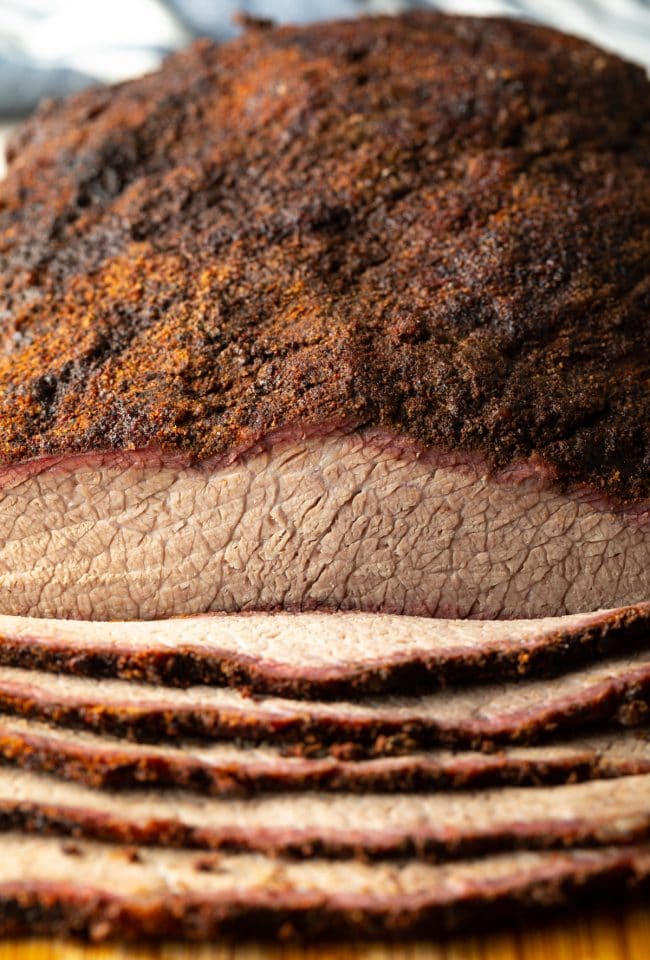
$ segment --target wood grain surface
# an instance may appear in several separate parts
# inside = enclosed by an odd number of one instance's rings
[[[327,946],[265,946],[256,944],[212,946],[166,944],[155,947],[111,945],[87,946],[72,942],[39,940],[8,941],[0,944],[0,960],[650,960],[650,904],[618,911],[585,914],[560,921],[541,923],[480,937],[468,936],[447,941],[393,945],[386,943]]]

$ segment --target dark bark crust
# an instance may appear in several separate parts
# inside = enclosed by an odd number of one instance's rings
[[[110,939],[145,940],[179,939],[196,941],[226,937],[248,938],[253,930],[258,939],[281,940],[303,939],[316,940],[429,937],[491,926],[563,908],[574,910],[604,900],[608,903],[646,894],[650,885],[644,853],[632,849],[613,855],[611,850],[604,851],[600,865],[578,866],[571,872],[559,868],[543,878],[492,887],[488,882],[483,890],[438,902],[424,902],[402,896],[380,907],[359,903],[328,904],[314,897],[277,891],[230,899],[169,896],[151,900],[112,896],[90,889],[51,884],[25,884],[0,887],[0,935],[76,936],[97,941]]]
[[[521,757],[509,754],[507,749],[486,753],[461,752],[441,758],[414,755],[392,764],[390,757],[370,765],[359,760],[345,759],[345,753],[355,753],[343,744],[338,758],[336,748],[329,756],[301,758],[301,765],[288,761],[279,750],[274,764],[247,762],[203,762],[187,753],[162,755],[142,745],[137,751],[120,749],[118,741],[107,741],[105,748],[75,743],[73,732],[66,740],[0,726],[0,759],[28,770],[46,773],[95,788],[122,789],[144,787],[175,787],[213,796],[240,796],[267,792],[317,790],[345,791],[353,793],[461,789],[508,785],[527,786],[553,785],[650,773],[650,750],[646,758],[634,750],[634,734],[613,732],[612,737],[630,737],[630,755],[620,751],[612,757],[580,738],[557,745],[574,747],[573,755],[553,754],[553,744],[539,748],[536,756]]]
[[[204,42],[171,59],[159,74],[43,106],[13,139],[8,180],[0,189],[0,460],[11,463],[48,453],[161,446],[199,460],[247,445],[284,424],[318,424],[346,418],[411,436],[425,446],[483,451],[496,467],[527,458],[542,459],[564,483],[591,484],[626,502],[650,496],[650,326],[648,318],[650,234],[650,85],[643,70],[571,37],[523,23],[422,13],[297,28],[255,30],[219,49]]]
[[[123,645],[75,647],[72,643],[37,636],[16,638],[2,633],[0,640],[0,665],[98,678],[111,677],[172,686],[187,687],[200,684],[233,686],[256,693],[311,699],[342,699],[349,695],[423,691],[452,684],[485,682],[530,676],[549,677],[604,656],[643,649],[650,639],[650,604],[620,609],[597,624],[561,630],[530,642],[530,646],[500,644],[498,648],[470,651],[450,648],[429,656],[426,651],[409,658],[370,662],[361,666],[342,662],[329,667],[310,668],[285,665],[231,652],[184,647],[180,620],[178,645],[142,648],[129,646],[127,625]]]

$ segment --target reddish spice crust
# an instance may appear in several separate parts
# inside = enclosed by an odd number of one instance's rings
[[[573,38],[523,23],[420,13],[303,28],[253,29],[221,49],[201,41],[150,77],[43,106],[17,134],[9,151],[10,173],[0,195],[0,457],[6,464],[45,454],[157,446],[200,460],[244,445],[279,427],[348,418],[407,434],[426,446],[483,451],[499,468],[522,458],[541,458],[564,483],[588,483],[629,502],[650,496],[650,282],[650,85],[643,70]]]
[[[170,939],[201,940],[235,936],[240,940],[254,931],[257,939],[284,940],[332,940],[388,937],[439,936],[454,932],[490,928],[507,920],[518,922],[547,911],[569,908],[574,916],[576,909],[602,901],[608,903],[645,895],[650,887],[647,863],[647,847],[602,850],[599,863],[580,864],[568,871],[559,853],[557,863],[540,874],[508,884],[485,884],[484,888],[427,903],[425,897],[401,895],[386,897],[382,907],[373,906],[369,897],[337,895],[333,903],[325,904],[320,896],[272,890],[233,898],[172,895],[146,899],[108,895],[89,886],[48,883],[7,884],[0,887],[0,935],[78,936],[95,941],[110,939]]]
[[[537,757],[519,757],[504,750],[472,756],[465,752],[445,760],[428,760],[415,756],[391,764],[389,758],[371,770],[366,764],[333,755],[305,759],[307,765],[299,766],[279,754],[275,763],[206,763],[188,754],[163,756],[152,752],[143,743],[137,754],[108,745],[105,749],[77,744],[72,740],[49,740],[44,736],[0,727],[0,756],[2,760],[28,770],[53,774],[60,778],[95,788],[122,789],[151,786],[180,788],[212,796],[240,796],[267,792],[312,790],[345,791],[353,793],[462,789],[499,786],[537,786],[562,784],[650,773],[650,762],[631,751],[628,756],[604,756],[590,745],[577,742],[573,756],[555,756],[541,748]]]
[[[515,643],[486,651],[450,647],[432,656],[423,651],[406,659],[378,660],[352,667],[345,663],[332,667],[289,667],[229,650],[203,650],[180,643],[175,647],[153,644],[148,648],[131,647],[127,637],[120,646],[96,644],[92,648],[75,646],[73,642],[43,640],[38,636],[17,638],[0,632],[0,665],[90,677],[113,677],[182,688],[200,684],[231,686],[249,692],[310,699],[343,699],[350,695],[415,692],[439,688],[458,683],[479,683],[533,676],[540,678],[593,662],[598,657],[618,655],[647,648],[650,628],[650,604],[640,604],[616,610],[599,622],[585,627],[559,629],[524,648]]]

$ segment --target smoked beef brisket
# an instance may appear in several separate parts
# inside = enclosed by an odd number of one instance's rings
[[[650,192],[650,85],[643,70],[571,37],[524,23],[419,14],[297,28],[253,29],[223,48],[200,42],[150,77],[43,106],[13,139],[8,180],[0,187],[0,608],[6,613],[90,619],[153,618],[215,610],[346,609],[475,618],[559,615],[644,601],[650,596],[650,429],[648,287]]]
[[[154,75],[43,106],[13,137],[8,178],[0,187],[0,612],[0,933],[203,938],[231,933],[326,936],[437,933],[535,908],[650,886],[650,657],[647,632],[650,616],[650,83],[642,70],[574,38],[528,24],[421,13],[280,30],[257,23],[230,45],[196,44]]]

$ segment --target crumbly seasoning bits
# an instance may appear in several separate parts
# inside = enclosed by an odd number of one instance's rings
[[[144,858],[141,851],[134,847],[128,847],[123,850],[123,855],[125,860],[130,863],[135,864],[139,864],[144,862]]]
[[[61,844],[61,850],[66,856],[75,857],[83,857],[83,852],[77,843],[70,841],[66,841]]]
[[[194,861],[193,866],[194,870],[201,873],[216,873],[220,871],[222,858],[217,854],[198,856]]]

